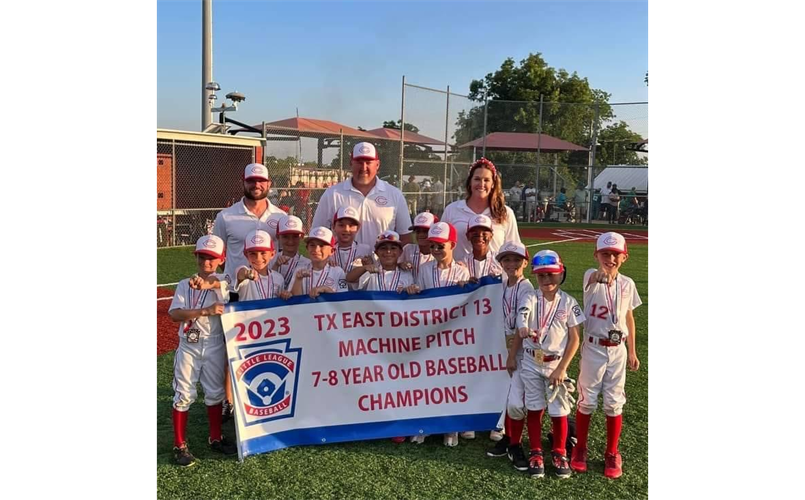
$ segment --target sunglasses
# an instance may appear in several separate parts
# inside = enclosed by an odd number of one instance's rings
[[[550,266],[559,265],[562,263],[555,256],[547,255],[541,256],[535,256],[535,257],[532,263],[533,266]]]

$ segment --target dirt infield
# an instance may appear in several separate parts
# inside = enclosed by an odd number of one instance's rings
[[[171,300],[157,300],[157,354],[160,355],[170,351],[174,350],[178,347],[179,339],[177,334],[178,328],[178,324],[174,323],[168,315],[168,310]],[[157,298],[173,297],[173,291],[162,288],[157,288]]]

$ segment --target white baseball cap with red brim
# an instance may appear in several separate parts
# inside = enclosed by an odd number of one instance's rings
[[[596,246],[596,252],[601,251],[610,251],[620,253],[628,254],[627,245],[624,236],[616,232],[609,232],[599,235]]]
[[[360,226],[360,217],[358,211],[354,207],[348,206],[343,206],[337,210],[333,217],[333,222],[337,221],[341,219],[350,219],[355,221]]]
[[[455,227],[446,222],[439,222],[432,225],[428,233],[428,240],[439,243],[453,242],[455,244],[457,241],[457,233]]]
[[[199,254],[208,256],[213,258],[224,259],[225,257],[225,245],[222,239],[215,235],[204,235],[197,240],[194,254],[199,255]]]
[[[263,165],[258,163],[253,163],[245,166],[244,176],[244,180],[258,180],[267,181],[269,180],[267,168]]]
[[[565,268],[560,256],[554,251],[550,250],[543,250],[538,252],[537,252],[532,260],[532,273],[536,274],[541,273],[546,273],[550,274],[563,272]]]
[[[300,218],[292,215],[287,215],[280,218],[277,225],[277,235],[290,234],[296,234],[305,235],[304,231],[303,224]]]
[[[414,220],[413,225],[409,227],[409,230],[420,229],[424,229],[429,230],[433,224],[439,221],[438,217],[432,213],[428,212],[422,212],[417,215]]]
[[[481,227],[493,232],[492,223],[492,219],[485,215],[481,214],[479,215],[475,215],[469,219],[467,229],[467,233],[474,228]]]
[[[275,249],[273,241],[268,232],[261,230],[253,230],[248,233],[244,242],[244,253],[251,251],[272,251]]]
[[[354,146],[353,151],[351,156],[353,160],[359,160],[363,159],[374,160],[378,160],[377,151],[374,145],[370,143],[366,142],[360,142]]]
[[[381,233],[377,238],[375,244],[375,250],[384,243],[391,243],[403,248],[403,244],[398,233],[394,231],[388,230]]]
[[[524,259],[528,260],[529,256],[528,252],[526,248],[523,244],[519,243],[511,242],[506,242],[499,250],[495,257],[499,263],[505,255],[516,255]]]
[[[305,240],[306,243],[312,240],[317,240],[331,246],[335,246],[335,240],[333,234],[331,230],[325,227],[320,226],[313,229]]]

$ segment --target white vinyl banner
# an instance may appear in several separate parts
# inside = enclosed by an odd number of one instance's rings
[[[235,391],[236,419],[240,457],[292,446],[473,430],[493,430],[505,403],[509,378],[505,368],[506,351],[503,333],[502,286],[499,279],[486,277],[478,285],[427,290],[416,295],[361,291],[322,295],[314,300],[306,296],[234,303],[226,306],[222,319],[226,337],[229,367]]]

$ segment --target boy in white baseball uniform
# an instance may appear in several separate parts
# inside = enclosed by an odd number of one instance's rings
[[[291,293],[284,288],[284,278],[280,273],[269,268],[269,263],[274,256],[275,252],[273,240],[267,232],[262,230],[249,232],[244,243],[244,251],[251,267],[242,266],[237,272],[237,286],[236,290],[239,294],[241,301],[259,300],[279,297],[285,299],[291,297]]]
[[[356,261],[360,261],[361,258],[371,257],[373,253],[372,248],[365,244],[360,244],[355,242],[355,238],[360,228],[360,223],[358,210],[350,206],[345,206],[338,209],[334,216],[333,227],[337,243],[330,258],[330,264],[339,267],[348,275],[355,265]],[[353,288],[352,284],[348,282],[351,290]]]
[[[472,246],[472,253],[467,256],[465,263],[470,273],[470,277],[477,279],[486,276],[499,276],[502,272],[502,268],[495,257],[497,253],[490,250],[489,245],[493,235],[492,220],[490,217],[481,214],[471,218],[468,222],[468,229],[466,235]]]
[[[524,354],[520,372],[524,387],[526,408],[528,412],[527,421],[530,445],[529,474],[535,478],[544,477],[544,464],[541,441],[542,419],[546,406],[552,421],[553,436],[552,463],[557,476],[561,478],[570,477],[571,473],[565,448],[568,434],[568,417],[572,403],[564,387],[568,367],[579,346],[579,327],[585,318],[576,300],[559,288],[567,273],[560,256],[552,250],[542,250],[535,255],[532,264],[532,272],[537,276],[538,288],[532,298],[533,304],[528,331],[523,342]],[[557,394],[550,398],[555,389]]]
[[[347,276],[347,283],[356,283],[356,289],[374,291],[395,291],[399,292],[414,284],[412,273],[401,269],[397,264],[403,248],[399,234],[393,231],[387,230],[380,234],[375,245],[375,251],[380,264],[359,264],[354,266]]]
[[[480,214],[473,217],[468,221],[468,227],[466,235],[472,246],[472,253],[466,257],[464,263],[469,271],[470,277],[469,282],[478,282],[479,279],[485,276],[498,276],[502,273],[502,269],[499,263],[495,258],[495,252],[491,252],[489,248],[489,243],[493,235],[492,224],[492,219],[485,215]],[[460,434],[461,438],[470,439],[475,439],[475,431],[465,431]],[[499,435],[494,437],[498,439],[503,435],[498,431],[494,431]]]
[[[297,270],[294,274],[289,288],[294,295],[308,295],[312,298],[316,298],[321,293],[347,292],[346,275],[340,267],[330,265],[329,260],[335,244],[335,239],[331,230],[324,227],[315,227],[306,239],[306,246],[311,263],[310,267]]]
[[[469,272],[466,267],[459,265],[453,258],[453,251],[456,246],[457,238],[456,229],[450,224],[443,222],[433,223],[428,234],[431,253],[435,260],[426,264],[420,268],[416,285],[415,283],[406,288],[409,294],[416,294],[421,290],[434,288],[447,287],[457,285],[463,286],[469,280]],[[458,445],[458,432],[444,434],[444,445],[452,447]],[[424,441],[424,435],[411,437],[412,442],[420,444]]]
[[[576,421],[578,444],[573,450],[570,465],[575,472],[587,471],[587,441],[591,415],[596,410],[598,394],[603,394],[603,407],[606,415],[607,435],[604,475],[614,480],[622,475],[622,458],[618,451],[618,444],[622,423],[622,408],[626,400],[624,390],[627,365],[632,372],[638,370],[640,364],[636,354],[635,338],[636,332],[633,310],[642,304],[633,279],[618,273],[619,269],[628,258],[626,241],[620,233],[608,232],[599,236],[596,246],[595,257],[599,265],[598,269],[589,269],[584,276],[584,309],[586,318],[578,384],[579,388],[579,397]]]
[[[438,222],[438,217],[429,212],[422,212],[415,217],[413,224],[409,229],[414,231],[415,242],[404,246],[402,255],[400,259],[401,267],[412,272],[413,278],[416,282],[421,267],[425,264],[434,260],[430,250],[430,242],[428,239],[428,232],[433,224]]]
[[[201,290],[202,284],[215,273],[226,257],[223,239],[213,235],[204,235],[197,242],[195,252],[199,274],[179,282],[169,309],[169,315],[173,321],[182,323],[179,329],[180,342],[175,354],[173,387],[175,392],[172,415],[174,432],[174,457],[178,465],[191,466],[196,462],[189,450],[186,440],[187,412],[197,396],[196,384],[200,382],[204,391],[209,423],[209,445],[214,451],[226,454],[237,454],[237,448],[225,439],[221,432],[222,420],[222,402],[224,398],[224,367],[226,363],[226,354],[223,328],[220,319],[224,303],[228,300],[227,285],[223,275],[215,276],[220,284],[213,289]]]
[[[290,291],[290,285],[296,270],[310,267],[311,261],[307,258],[298,253],[300,242],[305,233],[301,219],[295,216],[289,215],[283,217],[279,220],[276,233],[280,242],[281,250],[269,263],[270,270],[279,272],[283,278],[283,289]]]
[[[534,287],[523,275],[524,269],[528,263],[528,251],[522,243],[512,242],[504,242],[496,256],[506,277],[502,283],[503,288],[504,336],[508,349],[507,370],[511,378],[508,390],[506,405],[503,411],[503,423],[505,432],[493,447],[487,450],[487,456],[494,457],[507,456],[517,471],[527,471],[529,463],[524,454],[521,443],[526,414],[523,380],[520,376],[523,357],[523,337],[528,335],[530,318],[532,314]]]

